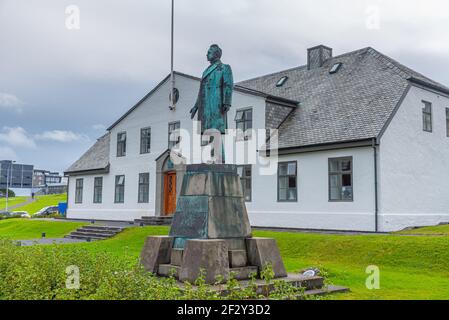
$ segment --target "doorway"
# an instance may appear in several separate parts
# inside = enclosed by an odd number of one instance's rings
[[[164,174],[164,215],[167,216],[173,216],[176,210],[176,175],[176,171],[171,171]]]

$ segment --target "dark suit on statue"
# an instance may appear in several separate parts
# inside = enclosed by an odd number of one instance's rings
[[[198,112],[198,121],[201,121],[201,133],[203,133],[209,129],[217,129],[221,134],[225,134],[227,127],[226,114],[227,110],[225,108],[231,106],[232,102],[233,86],[234,87],[232,70],[230,66],[219,61],[217,61],[209,66],[203,73],[198,98],[194,107]]]

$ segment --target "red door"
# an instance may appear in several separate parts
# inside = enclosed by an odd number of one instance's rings
[[[164,182],[164,202],[165,204],[164,209],[165,207],[164,213],[167,217],[174,214],[176,210],[176,172],[170,172],[166,174],[165,173]]]

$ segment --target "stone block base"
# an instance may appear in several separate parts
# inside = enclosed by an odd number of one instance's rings
[[[287,274],[276,243],[274,239],[259,238],[237,239],[231,241],[227,239],[212,239],[186,240],[185,249],[173,248],[174,241],[173,237],[148,237],[141,254],[141,262],[146,270],[162,276],[173,276],[180,281],[194,283],[204,269],[205,282],[209,284],[215,284],[219,275],[225,282],[229,277],[231,271],[237,280],[245,280],[250,279],[252,274],[257,274],[256,278],[260,277],[260,273],[268,264],[272,267],[276,278],[286,277]]]
[[[157,274],[160,264],[166,264],[170,263],[171,257],[171,252],[173,245],[173,238],[164,236],[151,236],[146,239],[144,246],[141,252],[140,261],[146,270],[155,274]]]

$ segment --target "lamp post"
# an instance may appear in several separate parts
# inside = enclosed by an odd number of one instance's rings
[[[8,207],[9,189],[9,181],[11,178],[12,174],[13,164],[17,162],[15,161],[11,161],[11,164],[9,170],[10,171],[7,171],[6,191],[6,199],[5,204],[6,202],[5,212],[8,212]]]

